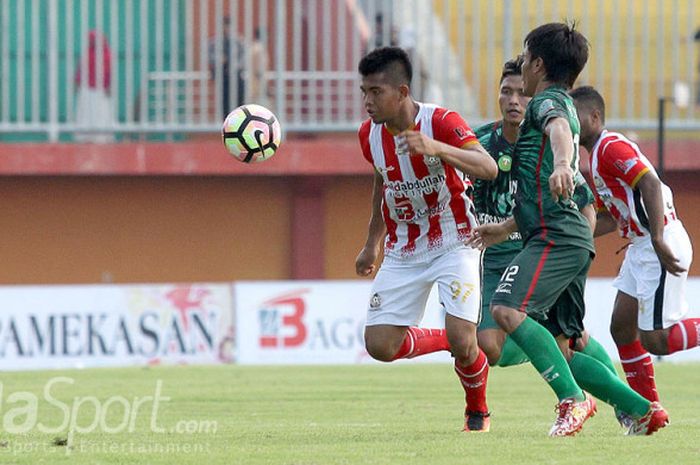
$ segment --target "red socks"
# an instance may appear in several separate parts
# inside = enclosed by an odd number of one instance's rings
[[[683,320],[671,327],[667,341],[669,354],[672,354],[679,351],[689,349],[700,345],[700,318],[692,318]]]
[[[618,346],[618,350],[623,368],[628,382],[631,388],[650,401],[659,401],[654,378],[654,370],[651,355],[642,347],[641,341],[637,340],[630,344]],[[700,345],[700,318],[692,318],[681,321],[670,328],[667,343],[669,354],[695,347]]]
[[[461,366],[455,360],[455,370],[466,393],[466,398],[467,410],[471,412],[488,413],[488,409],[486,401],[486,390],[488,374],[489,370],[488,361],[483,351],[479,348],[479,354],[475,362],[468,366]]]
[[[407,359],[443,350],[449,350],[449,346],[446,335],[445,329],[429,329],[414,327],[408,327],[405,337],[398,351],[392,360],[407,358]]]
[[[651,356],[644,348],[639,340],[637,340],[630,344],[617,346],[623,368],[625,372],[628,383],[630,387],[651,402],[658,401],[659,399],[654,377],[654,369]]]
[[[464,367],[455,362],[455,370],[465,390],[466,395],[467,409],[473,412],[488,413],[486,401],[486,387],[489,369],[487,357],[479,348],[479,354],[475,362],[468,366]],[[393,359],[411,358],[443,350],[450,350],[445,329],[429,329],[414,327],[409,327],[401,346]]]

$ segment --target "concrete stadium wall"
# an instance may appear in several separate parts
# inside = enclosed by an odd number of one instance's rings
[[[218,176],[7,176],[0,183],[0,223],[3,229],[0,239],[0,284],[54,284],[83,283],[210,282],[255,279],[288,279],[301,276],[292,269],[307,262],[318,262],[318,278],[337,279],[354,278],[354,260],[364,241],[370,212],[369,203],[372,181],[371,176],[338,176],[321,178],[316,186],[320,196],[301,217],[294,213],[299,178]],[[666,178],[675,192],[677,208],[692,238],[700,238],[700,184],[695,173],[669,173]],[[597,242],[598,254],[591,272],[592,276],[614,276],[624,254],[614,255],[625,242],[612,235]],[[694,265],[690,274],[700,275],[700,267]]]
[[[159,282],[224,281],[255,278],[285,279],[288,275],[289,260],[287,254],[289,220],[286,182],[270,177],[261,182],[248,178],[206,177],[6,177],[0,183],[1,212],[0,216],[3,232],[0,236],[0,284],[94,283],[103,282],[135,283]]]

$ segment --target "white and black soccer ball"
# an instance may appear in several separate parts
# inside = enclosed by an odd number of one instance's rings
[[[269,159],[275,154],[281,143],[281,127],[277,118],[269,109],[257,104],[247,104],[239,107],[229,113],[224,122],[222,130],[223,141],[228,152],[238,160],[245,163],[260,162]]]

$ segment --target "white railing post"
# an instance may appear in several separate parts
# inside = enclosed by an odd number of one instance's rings
[[[58,141],[59,132],[58,109],[58,81],[59,77],[58,66],[58,13],[55,1],[48,2],[49,7],[48,14],[48,46],[49,44],[48,56],[48,125],[47,123],[49,141],[54,142]],[[36,75],[35,79],[39,78]]]
[[[275,21],[276,25],[275,30],[276,35],[275,58],[276,99],[277,111],[276,113],[281,122],[284,123],[286,119],[285,91],[286,91],[284,83],[286,46],[285,40],[286,30],[286,0],[277,0]]]
[[[578,82],[597,86],[609,102],[609,125],[621,130],[655,129],[654,107],[656,95],[667,95],[672,85],[692,86],[691,98],[698,99],[698,41],[695,37],[700,1],[660,0],[619,1],[589,0],[596,8],[580,10],[587,0],[565,0],[549,8],[542,3],[502,0],[503,8],[492,8],[491,0],[445,2],[430,0],[125,0],[0,0],[0,133],[43,134],[53,143],[72,130],[76,136],[111,132],[176,134],[219,131],[222,115],[232,108],[223,105],[223,83],[228,77],[230,100],[238,102],[237,60],[245,60],[244,74],[247,91],[270,84],[269,101],[266,94],[246,94],[246,101],[260,100],[276,112],[287,132],[355,131],[365,114],[360,101],[356,65],[362,55],[379,43],[397,42],[415,54],[414,90],[462,112],[474,126],[498,117],[497,94],[501,65],[520,51],[524,35],[539,23],[566,18],[580,21],[579,28],[591,40],[591,57]],[[107,124],[78,118],[76,74],[80,68],[83,87],[101,87],[110,71],[114,118]],[[700,105],[669,110],[666,128],[673,130],[700,130]],[[88,32],[95,29],[108,36],[112,53],[110,67],[106,66],[101,46],[88,53]],[[253,69],[253,51],[269,44],[264,69]],[[236,38],[245,44],[245,54],[224,44]],[[220,55],[226,50],[232,67],[225,69]],[[233,19],[225,28],[222,23],[225,15]],[[631,72],[615,73],[620,66]]]

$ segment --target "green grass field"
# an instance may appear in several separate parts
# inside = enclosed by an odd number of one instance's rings
[[[463,392],[449,364],[413,364],[325,367],[242,367],[236,366],[109,369],[51,372],[5,373],[2,378],[0,464],[252,464],[322,465],[341,464],[626,464],[700,464],[700,365],[678,365],[663,363],[657,366],[657,378],[663,402],[671,414],[671,425],[652,437],[624,437],[609,407],[603,405],[576,438],[549,439],[546,434],[555,416],[553,395],[530,366],[491,370],[489,393],[490,408],[493,412],[491,434],[462,434]],[[160,397],[155,414],[153,398],[160,385]]]

